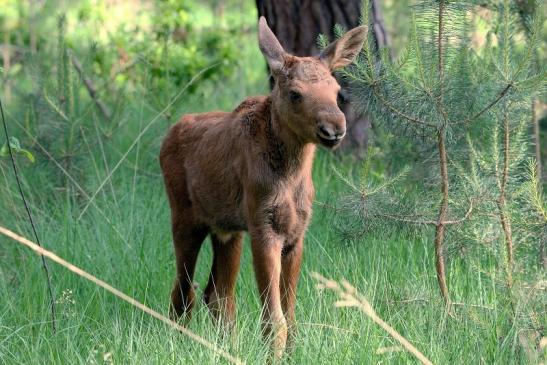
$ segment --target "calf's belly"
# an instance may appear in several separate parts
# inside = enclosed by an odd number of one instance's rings
[[[236,188],[228,190],[210,189],[204,187],[201,183],[200,186],[194,186],[190,193],[190,199],[192,203],[194,213],[198,220],[210,227],[213,231],[220,232],[235,232],[247,230],[247,227],[240,198]]]

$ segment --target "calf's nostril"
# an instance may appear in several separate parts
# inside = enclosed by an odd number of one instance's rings
[[[326,128],[325,126],[321,125],[320,124],[319,129],[321,133],[322,134],[327,137],[331,137],[332,135],[332,131]]]

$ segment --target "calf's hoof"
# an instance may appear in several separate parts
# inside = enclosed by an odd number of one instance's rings
[[[169,308],[169,316],[172,320],[177,321],[182,318],[183,318],[185,322],[189,321],[191,317],[191,312],[195,299],[195,295],[193,289],[191,289],[185,294],[182,293],[178,285],[175,285],[171,293],[171,300]]]
[[[288,328],[286,320],[284,318],[267,324],[266,329],[266,334],[269,338],[271,342],[271,357],[269,363],[277,363],[281,360],[284,355],[286,350],[287,342]]]

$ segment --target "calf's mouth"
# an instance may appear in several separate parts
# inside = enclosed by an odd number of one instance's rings
[[[333,148],[340,144],[340,143],[344,137],[345,133],[344,135],[333,137],[335,136],[330,137],[326,137],[320,134],[321,133],[316,133],[316,135],[321,145],[322,145],[328,148]]]

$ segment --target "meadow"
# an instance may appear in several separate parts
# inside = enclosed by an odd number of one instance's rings
[[[357,310],[333,307],[336,298],[330,293],[318,291],[309,273],[316,271],[327,277],[349,280],[368,298],[382,318],[392,325],[435,363],[517,363],[521,355],[517,350],[519,328],[511,325],[506,293],[499,289],[488,273],[474,271],[472,263],[451,259],[449,284],[455,301],[462,303],[453,318],[447,315],[438,292],[433,266],[432,243],[424,233],[393,231],[389,225],[351,242],[344,242],[333,229],[335,221],[344,223],[345,218],[316,203],[313,221],[307,235],[302,273],[299,285],[297,310],[298,340],[288,363],[411,363],[415,360],[405,352],[376,353],[379,349],[398,345]],[[50,264],[58,311],[58,333],[52,334],[47,290],[38,256],[3,238],[1,281],[2,301],[0,343],[0,357],[3,363],[39,364],[50,363],[218,363],[211,352],[100,289],[54,264]],[[139,150],[142,159],[131,161],[137,166],[150,169],[151,175],[143,175],[128,165],[119,171],[97,201],[99,208],[114,222],[114,228],[93,208],[78,222],[79,209],[61,193],[49,192],[47,199],[52,210],[46,212],[38,208],[39,199],[33,195],[32,201],[42,241],[47,248],[162,313],[166,313],[174,269],[167,204],[152,149],[144,144]],[[234,344],[217,333],[206,307],[199,301],[189,328],[249,363],[261,363],[267,359],[267,349],[260,336],[260,305],[253,274],[249,245],[247,241],[236,291],[238,307],[237,338]],[[338,195],[344,193],[344,185],[332,175],[332,167],[340,161],[322,151],[313,167],[319,202],[335,202]],[[199,258],[195,280],[203,291],[209,273],[211,253],[209,244],[205,243]],[[29,233],[24,216],[15,214],[10,221],[5,215],[2,222],[16,231]],[[20,205],[13,191],[11,205]],[[526,305],[526,298],[522,298],[518,305]],[[47,193],[47,183],[39,187]]]
[[[317,194],[312,221],[306,235],[303,264],[297,294],[297,341],[284,361],[293,364],[409,364],[417,361],[370,319],[354,308],[337,308],[334,304],[338,299],[333,293],[316,288],[313,271],[333,280],[348,280],[367,298],[380,316],[436,364],[504,364],[529,363],[535,350],[529,324],[531,307],[544,308],[545,302],[537,287],[524,285],[510,293],[493,256],[474,256],[452,252],[447,259],[448,284],[454,305],[453,314],[446,312],[436,279],[432,227],[401,226],[388,220],[357,235],[345,235],[343,227],[356,225],[355,216],[335,208],[351,191],[340,174],[351,180],[359,180],[362,162],[350,155],[319,149],[313,171]],[[245,96],[269,92],[265,64],[256,44],[254,28],[237,41],[239,64],[233,74],[197,84],[201,76],[196,72],[196,91],[183,85],[160,94],[143,86],[121,94],[110,124],[104,126],[95,113],[93,100],[86,99],[84,88],[77,127],[80,143],[70,172],[59,169],[66,163],[49,150],[55,143],[54,129],[47,144],[35,139],[35,132],[51,124],[29,126],[27,108],[16,98],[4,105],[9,130],[36,156],[33,164],[19,154],[17,159],[25,193],[43,246],[159,312],[167,315],[169,295],[175,272],[168,207],[158,161],[159,146],[167,130],[183,113],[235,108]],[[52,331],[48,291],[39,256],[5,237],[0,237],[0,364],[207,364],[226,363],[211,351],[50,261],[49,265],[57,312],[57,332]],[[249,364],[266,363],[269,351],[261,336],[260,319],[261,307],[253,272],[250,248],[247,236],[236,290],[237,312],[236,336],[228,339],[214,324],[203,302],[199,299],[188,328]],[[33,240],[32,234],[8,159],[0,159],[0,224]],[[211,266],[211,247],[208,239],[202,246],[195,276],[198,299],[205,287]],[[256,18],[253,12],[245,15],[244,24],[253,25]],[[541,311],[535,319],[541,328],[545,328],[545,315]],[[381,161],[374,161],[378,175],[384,174]],[[49,121],[60,117],[49,111],[43,118]],[[153,71],[147,71],[143,79],[147,81]]]

